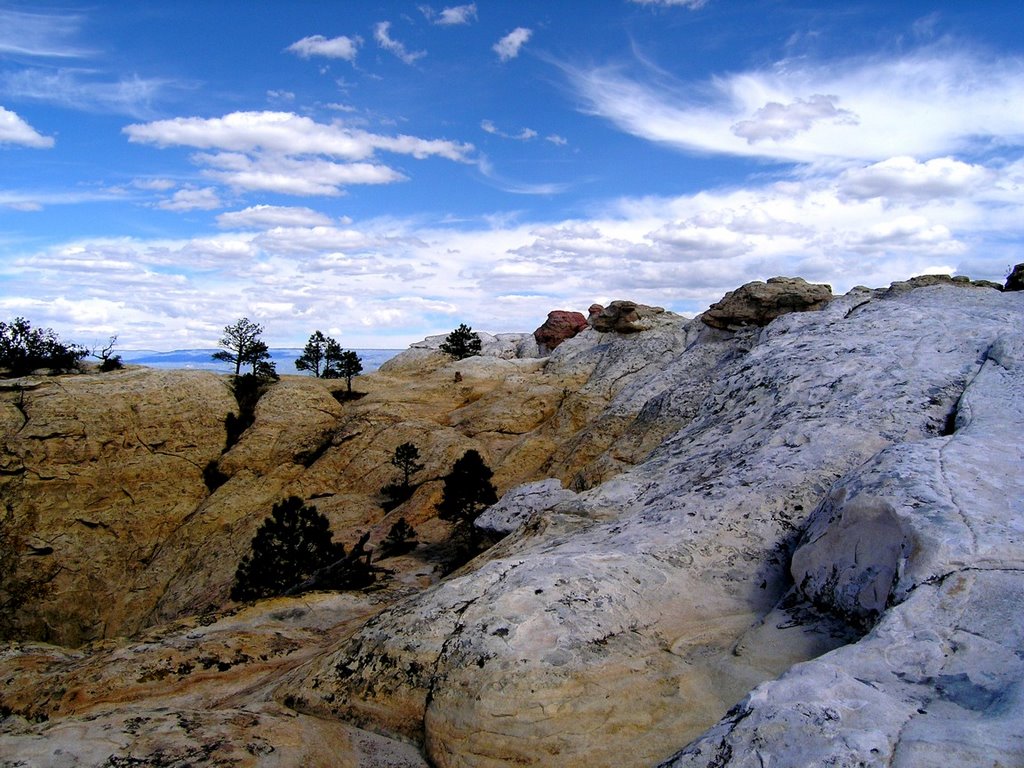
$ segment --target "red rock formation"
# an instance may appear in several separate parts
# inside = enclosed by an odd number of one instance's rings
[[[564,341],[575,336],[588,326],[587,319],[579,312],[556,310],[549,313],[546,322],[534,331],[534,336],[543,354],[548,353]]]

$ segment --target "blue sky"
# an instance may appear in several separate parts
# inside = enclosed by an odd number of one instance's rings
[[[782,2],[731,0],[616,0],[580,2],[265,2],[7,3],[0,0],[0,320],[20,315],[89,346],[117,333],[121,349],[213,347],[225,325],[244,315],[261,322],[272,346],[300,345],[318,328],[350,347],[398,347],[465,322],[482,331],[531,331],[554,309],[586,310],[592,304],[627,298],[693,315],[745,281],[789,274],[830,283],[838,293],[857,285],[880,286],[924,272],[949,272],[1002,281],[1010,266],[1024,260],[1024,2]]]

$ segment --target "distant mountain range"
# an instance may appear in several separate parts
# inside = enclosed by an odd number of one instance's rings
[[[118,352],[125,363],[161,368],[192,369],[216,371],[227,373],[233,373],[233,365],[212,359],[213,354],[220,350],[214,348],[207,349],[188,349],[165,352],[149,350],[126,350]],[[302,373],[295,368],[294,362],[302,353],[302,348],[270,348],[270,354],[279,374],[295,374]],[[369,373],[378,369],[382,364],[402,351],[398,349],[357,349],[356,352],[362,361],[363,373]]]

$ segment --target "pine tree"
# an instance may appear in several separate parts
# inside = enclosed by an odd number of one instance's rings
[[[441,351],[452,356],[457,360],[480,354],[482,346],[479,336],[468,326],[460,323],[460,326],[451,332],[440,346]]]
[[[411,484],[411,476],[425,467],[419,460],[419,450],[412,442],[407,442],[396,447],[390,463],[402,472],[402,480],[398,483],[389,483],[381,488],[381,492],[387,499],[382,505],[385,511],[390,511],[411,497],[413,493],[413,488]]]
[[[231,596],[235,600],[251,600],[285,593],[290,588],[308,579],[317,571],[343,558],[345,554],[343,545],[332,543],[333,535],[326,517],[297,497],[292,496],[274,505],[270,517],[265,519],[252,540],[251,553],[244,556],[237,570]]]
[[[454,523],[457,529],[475,539],[473,523],[483,510],[497,502],[496,489],[490,481],[493,473],[476,450],[470,449],[456,461],[451,472],[445,477],[441,502],[436,506],[440,518]]]

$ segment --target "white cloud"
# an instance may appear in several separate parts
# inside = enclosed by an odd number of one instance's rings
[[[635,4],[672,7],[684,7],[692,10],[696,10],[701,8],[707,4],[709,0],[629,0]]]
[[[979,165],[962,162],[951,157],[935,158],[922,163],[911,157],[902,156],[892,158],[861,168],[850,169],[843,174],[839,181],[841,193],[849,197],[865,199],[874,197],[927,199],[941,197],[965,195],[993,178],[993,172]]]
[[[194,161],[209,167],[203,174],[239,190],[265,191],[298,196],[335,195],[341,194],[345,185],[384,184],[406,180],[404,175],[382,164],[363,162],[339,163],[320,158],[298,157],[259,153],[252,155],[240,153],[223,152],[219,153],[199,153],[193,156]]]
[[[708,152],[809,163],[862,161],[875,162],[902,155],[929,157],[963,152],[992,138],[1018,144],[1024,141],[1024,113],[1016,106],[1024,101],[1024,59],[987,57],[936,47],[895,58],[848,59],[821,64],[806,60],[786,60],[771,68],[727,75],[704,82],[679,82],[651,70],[632,76],[617,68],[566,69],[593,114],[611,121],[625,132],[687,151]],[[853,114],[842,114],[836,103]]]
[[[123,130],[131,142],[154,144],[161,147],[183,146],[216,151],[196,153],[191,159],[206,167],[205,174],[239,190],[262,190],[297,195],[338,195],[345,186],[356,184],[382,184],[405,180],[405,175],[373,159],[379,151],[423,159],[438,157],[458,162],[469,162],[474,146],[446,140],[426,139],[403,134],[388,136],[350,128],[340,123],[325,124],[287,112],[237,112],[218,118],[177,118],[127,126]]]
[[[217,226],[226,229],[259,229],[277,227],[304,227],[327,226],[332,224],[331,217],[307,207],[274,206],[266,204],[251,206],[239,211],[226,212],[217,216]]]
[[[54,146],[54,139],[40,134],[16,113],[0,106],[0,145],[7,144],[15,144],[35,148],[50,148]]]
[[[755,111],[751,119],[738,122],[731,127],[732,133],[746,139],[749,145],[767,139],[778,141],[792,138],[799,133],[810,130],[817,121],[830,120],[839,124],[856,125],[858,121],[855,115],[848,110],[836,108],[835,102],[838,97],[815,94],[806,99],[796,98],[791,104],[782,104],[778,102],[769,102]]]
[[[439,17],[434,23],[441,25],[462,25],[469,24],[477,18],[477,8],[475,3],[444,8],[440,13]]]
[[[77,47],[71,41],[77,34],[82,22],[82,17],[74,14],[38,13],[5,9],[0,9],[0,53],[9,53],[17,55],[50,58],[77,58],[90,55],[89,51]]]
[[[539,135],[535,130],[525,127],[515,134],[509,134],[497,128],[493,121],[485,119],[481,121],[480,128],[486,132],[503,138],[521,141],[527,141],[537,137]]]
[[[245,313],[266,325],[268,343],[300,346],[316,326],[345,328],[346,347],[400,346],[463,322],[488,331],[532,331],[552,308],[585,310],[592,303],[628,298],[686,312],[699,312],[744,281],[786,274],[831,284],[838,293],[858,284],[880,286],[924,272],[960,270],[976,278],[1002,280],[1007,265],[1024,217],[1024,163],[980,165],[949,156],[931,162],[895,157],[836,170],[817,166],[781,181],[763,180],[738,189],[720,189],[670,197],[623,198],[586,218],[521,221],[511,215],[473,223],[431,223],[391,218],[344,223],[303,207],[256,206],[219,215],[217,222],[228,231],[218,236],[178,240],[90,239],[27,252],[13,261],[0,262],[0,282],[6,287],[0,308],[62,331],[87,328],[84,317],[112,325],[125,347],[171,348],[214,345],[224,324]]]
[[[132,180],[132,186],[139,189],[155,191],[167,191],[175,187],[176,183],[172,180],[161,178],[141,178]]]
[[[157,206],[162,209],[179,212],[184,212],[194,210],[210,210],[222,207],[222,203],[215,189],[211,187],[203,188],[188,188],[179,190],[169,199],[161,201]]]
[[[159,78],[144,78],[136,76],[114,80],[103,80],[91,72],[63,69],[54,70],[35,68],[11,71],[0,74],[0,93],[12,99],[37,101],[54,104],[67,108],[93,112],[107,112],[141,118],[149,116],[152,111],[152,105],[168,88],[181,86],[170,80]]]
[[[545,140],[554,144],[557,146],[565,146],[568,144],[568,140],[561,136],[557,134],[552,134],[545,137]]]
[[[250,152],[258,150],[292,156],[320,154],[348,160],[368,159],[378,149],[421,158],[433,156],[465,162],[473,149],[472,145],[443,140],[430,140],[404,135],[386,136],[349,128],[339,123],[324,124],[289,112],[235,112],[220,118],[176,118],[126,126],[123,130],[131,142],[155,144],[160,147],[187,146],[202,149],[219,149],[238,152]]]
[[[341,36],[329,39],[321,35],[314,35],[303,38],[287,47],[286,51],[294,53],[303,58],[309,58],[313,56],[342,59],[351,62],[355,61],[359,48],[362,44],[362,39],[357,36],[353,37]]]
[[[515,58],[519,55],[521,48],[528,42],[532,35],[532,29],[522,27],[518,27],[500,39],[500,40],[491,47],[498,54],[500,61],[505,62]]]
[[[407,50],[404,44],[390,37],[390,30],[391,22],[386,21],[377,23],[374,28],[374,36],[379,46],[393,54],[405,63],[411,65],[421,58],[427,56],[426,51],[415,51],[411,52]]]

